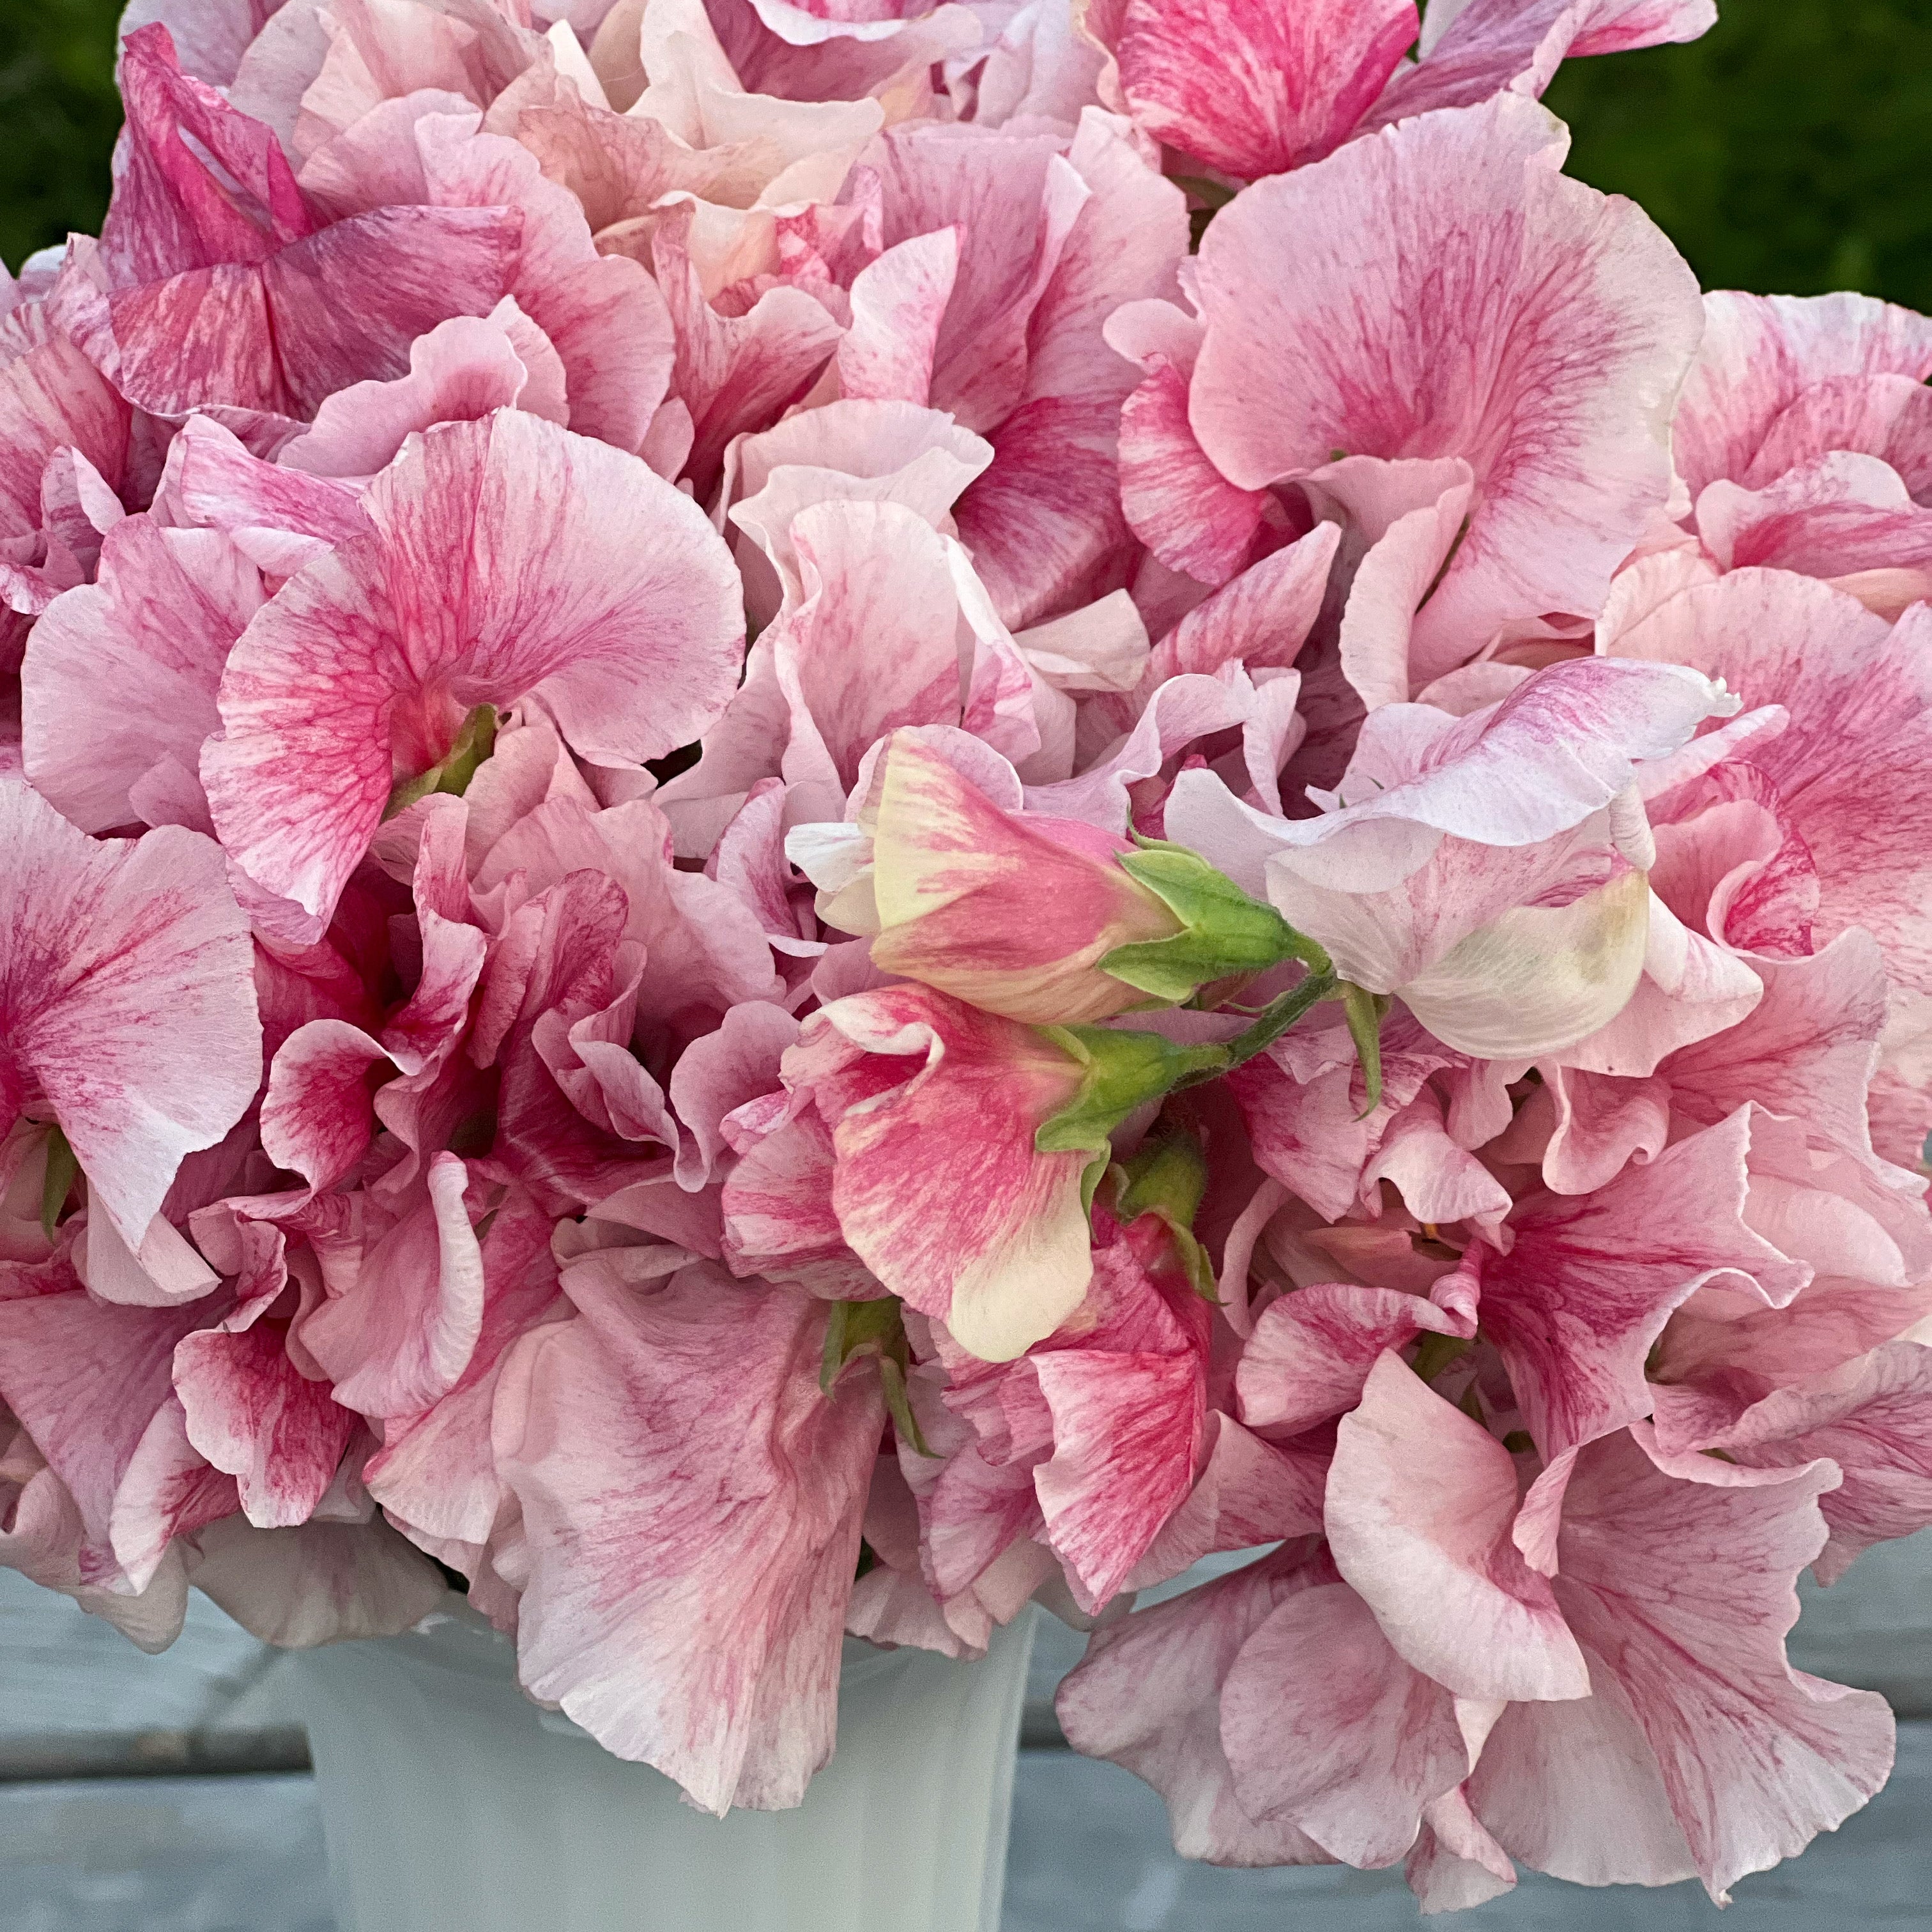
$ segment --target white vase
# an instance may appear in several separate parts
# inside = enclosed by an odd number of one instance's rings
[[[846,1641],[836,1754],[795,1811],[710,1816],[687,1807],[668,1778],[610,1756],[574,1726],[530,1704],[516,1688],[513,1646],[466,1607],[395,1640],[345,1642],[304,1654],[296,1671],[315,1768],[340,1932],[994,1932],[999,1920],[1018,1732],[1033,1636],[1030,1612],[996,1636],[982,1664]]]

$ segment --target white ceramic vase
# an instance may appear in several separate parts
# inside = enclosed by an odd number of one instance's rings
[[[999,1921],[1017,1740],[1033,1634],[1030,1612],[1002,1632],[979,1664],[846,1642],[836,1754],[795,1811],[709,1816],[686,1806],[674,1784],[650,1768],[614,1759],[576,1726],[529,1703],[516,1686],[512,1646],[466,1607],[393,1640],[345,1642],[304,1655],[297,1672],[316,1775],[340,1932],[994,1932]]]

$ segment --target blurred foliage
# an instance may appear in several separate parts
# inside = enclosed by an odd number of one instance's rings
[[[1573,172],[1641,202],[1683,250],[1706,284],[1808,293],[1846,286],[1932,309],[1932,0],[1719,0],[1722,18],[1712,33],[1694,44],[1569,63],[1549,98],[1574,129]],[[0,0],[0,255],[10,264],[73,230],[97,231],[106,194],[108,157],[120,116],[110,75],[115,0]]]
[[[1706,286],[1807,294],[1851,287],[1932,311],[1932,0],[1718,0],[1720,22],[1695,44],[1568,63],[1559,73],[1546,100],[1573,127],[1572,173],[1639,201],[1682,248]]]
[[[113,30],[120,7],[103,0],[0,0],[0,257],[14,269],[27,254],[76,230],[97,233],[106,202],[109,158],[122,116],[112,77]]]

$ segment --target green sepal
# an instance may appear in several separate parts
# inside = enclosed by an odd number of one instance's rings
[[[382,816],[386,822],[422,799],[436,792],[461,796],[482,764],[491,755],[499,722],[495,707],[486,704],[474,706],[464,718],[448,754],[440,763],[420,775],[399,783],[392,789]]]
[[[1151,1138],[1133,1155],[1119,1164],[1120,1180],[1115,1213],[1123,1224],[1130,1223],[1144,1213],[1155,1212],[1172,1228],[1190,1229],[1206,1189],[1208,1168],[1197,1136],[1182,1129]]]
[[[899,1298],[889,1295],[866,1300],[839,1300],[830,1304],[820,1372],[820,1389],[828,1394],[847,1366],[860,1355],[875,1355],[888,1413],[899,1436],[922,1457],[934,1457],[913,1413],[909,1398],[910,1346],[904,1328]]]
[[[1208,1170],[1200,1142],[1192,1132],[1178,1129],[1151,1140],[1113,1170],[1117,1176],[1114,1214],[1122,1224],[1130,1224],[1144,1214],[1153,1213],[1166,1224],[1172,1238],[1176,1256],[1195,1292],[1208,1301],[1220,1304],[1218,1286],[1210,1258],[1192,1232],[1193,1220],[1205,1191]]]
[[[1467,1352],[1473,1344],[1468,1340],[1433,1331],[1424,1334],[1418,1342],[1412,1365],[1415,1372],[1426,1382],[1431,1382],[1448,1367]]]
[[[44,1232],[50,1240],[52,1240],[66,1200],[80,1172],[77,1159],[62,1129],[56,1124],[50,1127],[47,1142],[40,1218]]]
[[[1227,1047],[1218,1045],[1179,1046],[1152,1032],[1087,1026],[1048,1026],[1038,1030],[1081,1065],[1083,1080],[1074,1100],[1037,1127],[1034,1141],[1037,1151],[1044,1154],[1082,1152],[1101,1158],[1100,1174],[1111,1158],[1109,1137],[1113,1130],[1141,1106],[1192,1079],[1207,1078],[1226,1070],[1230,1063]],[[1086,1194],[1089,1205],[1100,1174],[1094,1174]]]
[[[1288,925],[1272,907],[1252,897],[1188,848],[1162,842],[1139,840],[1139,850],[1121,854],[1118,862],[1131,878],[1160,899],[1184,927],[1181,932],[1162,940],[1132,942],[1112,949],[1098,962],[1100,969],[1151,997],[1177,1004],[1190,997],[1198,986],[1216,981],[1253,976],[1289,959],[1299,959],[1318,972],[1328,970],[1329,962],[1322,947]]]
[[[1259,1054],[1317,1004],[1336,994],[1338,983],[1330,974],[1311,971],[1302,981],[1263,1009],[1250,1026],[1228,1044],[1230,1068],[1238,1066]]]
[[[1391,1002],[1387,995],[1374,994],[1346,981],[1341,982],[1340,991],[1348,1030],[1364,1076],[1366,1103],[1358,1119],[1365,1118],[1380,1104],[1384,1089],[1378,1034]]]

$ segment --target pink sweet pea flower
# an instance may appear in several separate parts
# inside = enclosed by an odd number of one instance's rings
[[[885,1413],[877,1380],[862,1366],[820,1391],[826,1307],[797,1289],[733,1281],[699,1262],[649,1293],[582,1266],[565,1272],[576,1316],[526,1335],[504,1362],[493,1412],[497,1469],[521,1509],[526,1571],[519,1610],[519,1675],[530,1694],[572,1716],[619,1756],[656,1765],[706,1810],[794,1806],[833,1747],[842,1628],[858,1553],[861,1516]]]
[[[871,956],[879,970],[915,979],[988,1012],[1037,1024],[1091,1023],[1150,1003],[1145,992],[1102,970],[1099,962],[1118,946],[1168,939],[1184,928],[1164,902],[1117,863],[1136,849],[1130,841],[1076,820],[1002,810],[937,752],[906,733],[892,739],[881,760],[870,881],[877,925]]]
[[[1484,1058],[1529,1057],[1591,1035],[1620,1012],[1639,983],[1648,932],[1652,842],[1636,793],[1637,763],[1677,751],[1706,718],[1736,707],[1718,684],[1678,666],[1654,680],[1601,676],[1604,660],[1556,664],[1525,680],[1502,702],[1457,719],[1426,705],[1384,704],[1369,716],[1342,782],[1318,816],[1285,820],[1239,803],[1210,773],[1184,772],[1167,807],[1167,827],[1251,890],[1262,886],[1290,923],[1326,947],[1340,976],[1373,992],[1400,995],[1438,1039]]]
[[[1696,38],[1716,18],[1712,0],[1478,0],[1452,10],[1434,4],[1421,23],[1412,0],[1244,0],[1212,7],[1202,0],[1090,0],[1082,22],[1086,33],[1112,55],[1114,69],[1101,76],[1102,97],[1130,112],[1142,130],[1190,160],[1235,180],[1254,181],[1316,162],[1352,137],[1432,110],[1478,104],[1504,91],[1532,98],[1542,94],[1563,59]],[[1414,42],[1414,61],[1401,58]]]
[[[212,1288],[214,1280],[160,1213],[183,1156],[219,1142],[249,1106],[261,1073],[260,1040],[248,926],[228,889],[219,850],[209,839],[178,827],[161,827],[136,842],[95,842],[73,827],[24,784],[0,785],[0,1115],[10,1120],[23,1110],[58,1123],[88,1183],[90,1278],[111,1262],[92,1258],[106,1242],[140,1263],[117,1288],[94,1278],[95,1292],[160,1300]],[[142,1275],[142,1267],[165,1270],[159,1283]]]
[[[1258,183],[1215,218],[1198,256],[1200,328],[1182,422],[1170,412],[1160,425],[1175,488],[1189,503],[1203,500],[1200,460],[1235,489],[1254,493],[1322,476],[1339,459],[1461,458],[1474,473],[1466,531],[1414,625],[1418,647],[1464,662],[1507,622],[1599,609],[1613,572],[1669,500],[1669,411],[1702,328],[1695,279],[1642,213],[1562,176],[1562,127],[1532,102],[1508,93],[1483,106],[1406,120],[1306,169]]]
[[[1038,1032],[917,986],[896,986],[837,1000],[813,1016],[784,1060],[784,1077],[799,1116],[761,1146],[760,1162],[728,1181],[723,1200],[728,1226],[786,1149],[830,1132],[830,1205],[843,1240],[885,1286],[916,1310],[945,1322],[962,1348],[986,1360],[1009,1360],[1053,1331],[1084,1300],[1094,1271],[1082,1178],[1090,1157],[1085,1151],[1040,1154],[1035,1132],[1076,1098],[1083,1078],[1079,1064]],[[749,1265],[775,1233],[758,1236],[744,1258]]]
[[[500,410],[483,420],[430,430],[375,480],[363,502],[371,527],[300,571],[254,619],[227,661],[219,699],[224,732],[203,750],[202,775],[215,823],[235,862],[262,887],[324,919],[380,820],[394,786],[436,767],[476,708],[531,699],[553,716],[566,739],[585,754],[630,764],[676,749],[715,719],[731,695],[742,637],[736,575],[722,542],[694,506],[635,458],[518,410]]]

